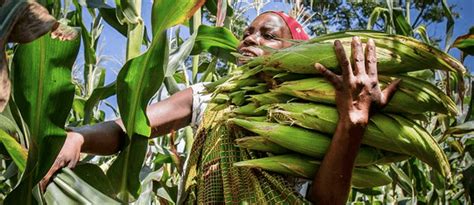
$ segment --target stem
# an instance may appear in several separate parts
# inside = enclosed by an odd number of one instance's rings
[[[410,15],[410,4],[411,4],[410,0],[406,0],[405,5],[406,12],[405,16],[406,14],[406,19],[408,23],[409,25],[411,20]]]
[[[191,35],[198,31],[198,27],[200,26],[202,21],[201,18],[201,11],[199,8],[195,13],[192,18],[192,26]],[[199,65],[199,55],[196,55],[192,57],[192,82],[196,83],[197,81],[197,76]]]
[[[132,25],[134,24],[129,24],[128,27],[127,38],[127,47],[126,60],[129,60],[138,56],[141,54],[141,47],[143,39],[144,25],[142,20],[140,20],[138,24]],[[141,14],[141,0],[134,0],[134,5],[138,14]]]
[[[425,7],[423,7],[420,12],[416,18],[414,24],[413,22],[412,28],[416,28],[417,24],[421,17],[425,9]]]

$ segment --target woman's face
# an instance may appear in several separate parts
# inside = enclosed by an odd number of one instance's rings
[[[283,41],[279,39],[293,39],[290,31],[283,19],[279,16],[275,14],[271,13],[265,13],[258,16],[244,32],[242,39],[238,48],[239,53],[245,56],[252,57],[260,56],[269,54],[270,53],[263,48],[268,47],[275,49],[282,49],[291,46],[290,42]]]

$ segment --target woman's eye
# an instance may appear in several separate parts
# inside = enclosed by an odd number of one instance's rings
[[[275,39],[275,36],[271,34],[264,34],[263,37],[268,40]]]
[[[248,32],[245,32],[242,37],[242,39],[244,39],[250,35]]]

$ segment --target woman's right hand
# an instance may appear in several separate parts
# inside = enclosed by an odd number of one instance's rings
[[[48,172],[43,178],[40,182],[40,187],[43,192],[46,188],[52,176],[60,169],[64,167],[74,168],[79,160],[80,158],[81,148],[84,142],[84,137],[80,133],[74,132],[67,132],[67,136],[65,141],[57,157],[52,166]]]

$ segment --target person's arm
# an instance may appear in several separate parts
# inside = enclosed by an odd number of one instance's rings
[[[65,166],[73,168],[79,160],[81,152],[100,155],[110,155],[119,152],[125,142],[127,136],[121,119],[104,122],[89,126],[85,126],[71,129],[67,134],[66,140],[55,161],[52,167],[45,176],[40,183],[43,191],[50,178],[56,171]],[[169,133],[174,130],[177,130],[189,124],[191,120],[192,108],[192,89],[188,88],[173,95],[167,99],[153,104],[147,107],[147,114],[152,130],[152,137],[154,137]]]
[[[372,39],[369,39],[366,46],[365,55],[359,37],[354,37],[352,43],[352,50],[353,66],[351,66],[351,62],[346,56],[342,45],[339,41],[335,41],[335,51],[342,70],[342,76],[337,75],[318,64],[314,65],[336,89],[336,104],[339,115],[339,120],[329,148],[323,160],[319,170],[314,179],[310,195],[310,200],[317,204],[345,204],[350,190],[352,173],[356,156],[357,154],[372,110],[380,108],[386,105],[396,89],[399,81],[395,81],[382,91],[378,85],[377,68],[377,63],[375,51],[375,45]]]

